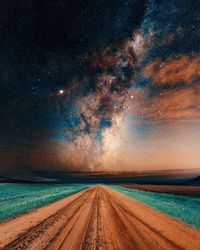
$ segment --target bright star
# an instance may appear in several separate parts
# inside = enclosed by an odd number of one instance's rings
[[[63,95],[64,94],[64,90],[62,89],[60,89],[59,92],[60,95]]]

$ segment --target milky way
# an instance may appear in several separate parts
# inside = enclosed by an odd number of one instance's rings
[[[37,84],[31,88],[36,97],[32,99],[32,105],[37,108],[37,115],[41,116],[39,128],[31,125],[31,139],[21,136],[16,138],[18,145],[2,139],[2,148],[6,147],[1,156],[3,162],[9,162],[5,165],[9,170],[14,164],[24,169],[34,171],[43,170],[108,171],[126,171],[150,169],[198,168],[200,146],[199,139],[200,100],[199,96],[200,84],[200,16],[198,10],[199,1],[152,1],[148,0],[145,4],[144,14],[137,19],[138,25],[130,23],[128,17],[137,15],[129,2],[122,4],[117,13],[118,17],[114,23],[106,31],[107,43],[99,38],[97,46],[86,53],[81,53],[72,60],[60,57],[60,52],[41,69],[48,74],[57,67],[58,59],[64,72],[66,66],[66,75],[63,75],[62,84],[56,84],[47,89],[41,89],[42,78],[37,78]],[[29,124],[34,116],[29,115]],[[109,30],[114,39],[109,38]],[[117,34],[117,30],[122,30],[121,34]],[[12,121],[12,114],[8,118]],[[10,122],[4,119],[4,123]],[[124,17],[127,12],[128,18]],[[128,11],[125,4],[129,6]],[[36,105],[39,100],[40,105]]]

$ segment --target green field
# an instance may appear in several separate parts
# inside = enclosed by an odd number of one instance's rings
[[[0,184],[0,220],[4,220],[26,212],[31,210],[31,209],[45,205],[60,199],[68,196],[79,191],[89,187],[91,185],[77,184]]]
[[[157,193],[151,192],[132,189],[126,188],[119,186],[114,186],[110,185],[109,187],[128,196],[137,200],[158,210],[176,219],[181,220],[187,224],[188,224],[196,228],[200,229],[200,200],[199,198],[195,198],[178,195],[162,193]]]

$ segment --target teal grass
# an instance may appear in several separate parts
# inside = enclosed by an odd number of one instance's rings
[[[76,184],[45,184],[0,184],[0,220],[4,220],[24,213],[36,208],[50,203],[80,191],[91,186],[92,185]]]
[[[192,226],[198,229],[200,229],[200,199],[198,198],[194,198],[190,197],[171,194],[161,193],[157,193],[151,192],[132,189],[126,188],[119,186],[114,186],[110,185],[109,187],[130,197],[135,199],[160,211],[176,219],[183,221],[183,222]]]

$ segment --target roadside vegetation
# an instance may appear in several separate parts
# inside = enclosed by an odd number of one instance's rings
[[[79,191],[89,187],[89,185],[79,184],[0,184],[0,220],[4,220],[18,215],[24,213],[33,209],[50,203],[60,199],[68,196]]]

